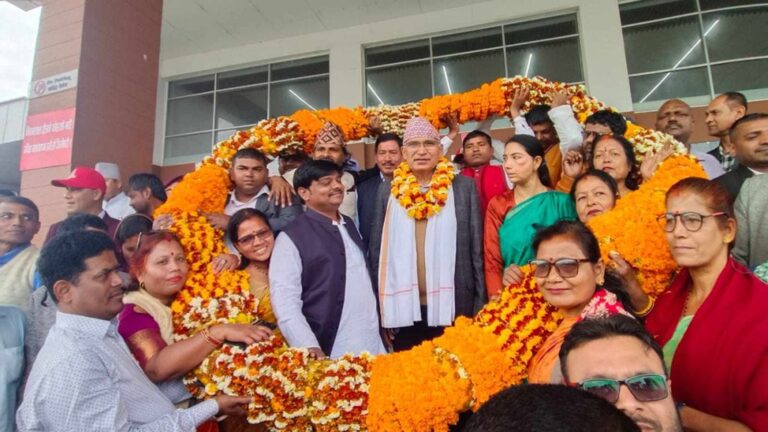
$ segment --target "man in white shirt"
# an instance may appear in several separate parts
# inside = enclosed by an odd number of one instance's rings
[[[243,415],[250,398],[221,395],[190,408],[177,410],[174,405],[190,396],[178,380],[159,387],[150,381],[136,362],[116,329],[116,317],[123,307],[123,289],[112,241],[104,233],[83,231],[62,233],[47,244],[41,253],[39,268],[49,294],[59,309],[56,320],[31,371],[16,419],[19,431],[195,431],[197,426],[218,413]]]
[[[105,180],[107,188],[102,205],[103,210],[116,219],[121,220],[131,214],[136,212],[130,204],[130,200],[127,195],[123,192],[122,187],[121,177],[118,165],[114,163],[98,162],[95,166],[95,170],[101,174]]]
[[[280,330],[292,347],[306,347],[315,358],[328,356],[336,358],[348,353],[368,352],[379,355],[385,351],[381,337],[376,300],[361,237],[350,218],[341,214],[339,210],[345,195],[345,186],[342,182],[342,170],[336,163],[324,160],[312,160],[299,168],[294,177],[294,188],[307,206],[306,212],[299,216],[280,233],[276,239],[269,270],[271,300]]]

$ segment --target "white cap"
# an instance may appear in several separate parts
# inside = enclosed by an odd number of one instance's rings
[[[114,179],[119,180],[121,179],[118,165],[114,163],[102,162],[98,162],[95,166],[95,170],[101,174],[105,179]]]

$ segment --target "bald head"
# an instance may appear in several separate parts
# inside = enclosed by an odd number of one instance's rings
[[[694,122],[691,113],[691,107],[683,101],[678,99],[672,99],[663,103],[657,112],[656,129],[672,135],[676,139],[684,144],[688,147],[690,146],[689,142],[694,126]]]

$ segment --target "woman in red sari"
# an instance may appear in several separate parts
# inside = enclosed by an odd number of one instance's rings
[[[530,262],[534,277],[545,301],[557,308],[564,318],[558,328],[547,339],[534,355],[528,367],[528,382],[536,384],[561,384],[563,380],[559,363],[559,352],[566,335],[575,324],[584,319],[597,318],[620,314],[629,315],[629,300],[623,289],[623,280],[611,271],[607,270],[601,259],[598,241],[586,225],[577,221],[560,221],[538,232],[532,241],[536,258]]]
[[[673,258],[683,268],[673,281],[669,290],[658,298],[654,308],[647,319],[646,326],[662,347],[670,372],[673,396],[682,406],[680,412],[685,430],[768,431],[768,292],[768,286],[728,255],[736,232],[732,197],[717,183],[698,178],[688,178],[677,183],[666,193],[666,214],[660,216]]]

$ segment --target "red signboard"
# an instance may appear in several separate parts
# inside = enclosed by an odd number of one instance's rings
[[[20,162],[20,171],[70,164],[71,159],[73,135],[76,109],[74,107],[66,109],[28,116],[26,124],[25,136],[22,144]]]

